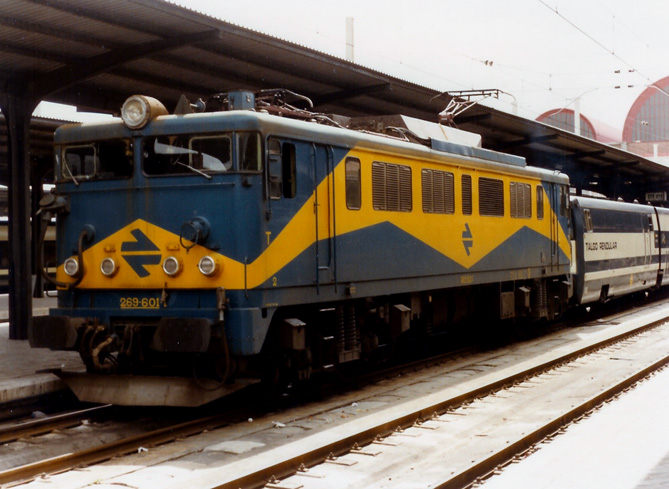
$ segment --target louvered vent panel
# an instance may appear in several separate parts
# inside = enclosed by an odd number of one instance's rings
[[[454,182],[454,175],[448,172],[444,172],[444,212],[448,214],[453,214],[455,211]]]
[[[434,213],[444,213],[444,179],[443,172],[434,172]]]
[[[453,214],[455,209],[454,186],[454,176],[451,172],[446,172],[430,170],[422,170],[422,178],[423,210],[427,213],[432,213]]]
[[[511,217],[518,218],[531,218],[531,188],[529,184],[517,182],[510,182]]]
[[[372,166],[373,208],[376,210],[399,211],[408,212],[412,210],[412,197],[411,170],[409,166],[391,164],[380,162],[374,162]]]
[[[503,181],[501,180],[486,178],[479,178],[479,212],[481,216],[504,216],[504,188]]]
[[[372,176],[373,208],[376,210],[386,210],[386,177],[385,164],[374,162],[372,165]]]
[[[431,170],[423,169],[421,178],[422,182],[422,201],[423,211],[426,213],[430,213],[434,212],[433,187],[433,174]]]
[[[400,182],[399,167],[395,165],[386,164],[386,186],[387,184],[386,192],[387,206],[386,210],[393,211],[399,211],[400,207]]]
[[[411,172],[411,168],[407,166],[399,166],[400,188],[400,206],[399,210],[406,212],[410,212],[412,209],[412,189]]]
[[[462,209],[463,215],[471,215],[473,210],[472,203],[472,177],[469,175],[463,175],[461,183],[462,183]]]

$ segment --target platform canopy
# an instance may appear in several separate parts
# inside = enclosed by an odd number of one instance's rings
[[[669,167],[645,158],[540,122],[530,120],[480,105],[474,105],[454,119],[459,128],[481,134],[485,148],[525,157],[530,165],[561,171],[569,175],[572,186],[578,191],[589,190],[615,199],[620,198],[629,202],[636,200],[644,202],[648,193],[666,192],[669,184]],[[655,202],[663,205],[667,202]]]
[[[433,100],[434,91],[302,46],[293,44],[158,0],[4,0],[0,5],[0,93],[24,92],[27,87],[34,98],[75,105],[81,109],[117,113],[124,100],[131,94],[140,93],[158,98],[171,110],[183,93],[192,100],[235,89],[286,88],[310,97],[318,110],[353,115],[365,115],[377,113],[403,113],[418,117],[434,117],[444,104],[444,100]]]
[[[317,111],[353,116],[384,114],[403,114],[433,121],[450,100],[449,95],[323,53],[257,32],[159,0],[4,0],[0,5],[0,95],[27,94],[33,103],[45,100],[75,105],[82,110],[101,111],[116,114],[125,99],[131,94],[140,93],[159,98],[171,111],[183,93],[191,100],[234,89],[286,88],[312,98]],[[526,156],[531,164],[577,171],[579,181],[588,184],[621,173],[621,185],[630,180],[652,187],[666,183],[666,169],[649,161],[552,127],[477,105],[455,119],[456,125],[473,132],[483,133],[483,146]],[[33,141],[44,141],[42,129],[50,123],[41,120],[33,129]],[[5,140],[0,139],[0,182],[6,181],[2,156]],[[51,153],[47,144],[33,147],[33,155]],[[614,193],[623,193],[624,187],[615,187]]]

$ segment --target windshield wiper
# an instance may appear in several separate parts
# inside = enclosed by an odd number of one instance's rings
[[[66,158],[64,162],[66,169],[76,186],[79,186],[79,183],[74,176],[68,164]]]
[[[186,164],[179,161],[176,161],[173,163],[184,167],[189,169],[190,170],[203,176],[208,179],[212,179],[212,176],[206,173],[205,173],[198,169]]]

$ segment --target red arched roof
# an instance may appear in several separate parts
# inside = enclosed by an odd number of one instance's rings
[[[623,130],[623,141],[630,142],[643,139],[648,140],[652,139],[639,138],[635,131],[637,121],[643,109],[646,105],[651,103],[651,98],[655,95],[662,92],[669,92],[669,76],[663,78],[649,86],[640,94],[632,105],[625,119]],[[658,134],[657,140],[663,139],[663,135],[669,130],[669,118],[665,115],[660,121],[663,127],[657,127],[649,130],[649,134]],[[658,113],[664,112],[665,114],[669,114],[669,95],[659,109]]]
[[[581,135],[602,142],[619,142],[619,132],[613,128],[601,122],[592,120],[580,113],[581,129]],[[572,109],[562,108],[549,110],[543,113],[536,118],[537,121],[570,131],[574,130],[575,113]],[[563,114],[569,118],[569,122],[564,121],[562,125],[551,122],[551,118],[559,114]]]

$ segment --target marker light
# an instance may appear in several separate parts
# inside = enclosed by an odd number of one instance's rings
[[[107,257],[102,260],[100,266],[100,270],[105,276],[110,277],[114,275],[117,269],[117,266],[115,262],[112,258]]]
[[[139,129],[143,127],[150,121],[161,115],[167,115],[167,110],[161,102],[154,98],[141,95],[133,95],[125,101],[121,109],[121,116],[125,124],[131,129]]]
[[[201,258],[198,264],[198,267],[201,273],[206,276],[210,276],[214,275],[217,271],[217,266],[216,262],[212,257],[208,256],[203,256],[205,257]]]
[[[68,276],[73,277],[77,275],[79,269],[79,265],[77,259],[73,258],[70,258],[66,259],[63,265],[64,269],[65,272]]]
[[[178,259],[172,256],[168,256],[163,262],[162,267],[165,273],[169,276],[176,276],[180,272],[181,268]]]

